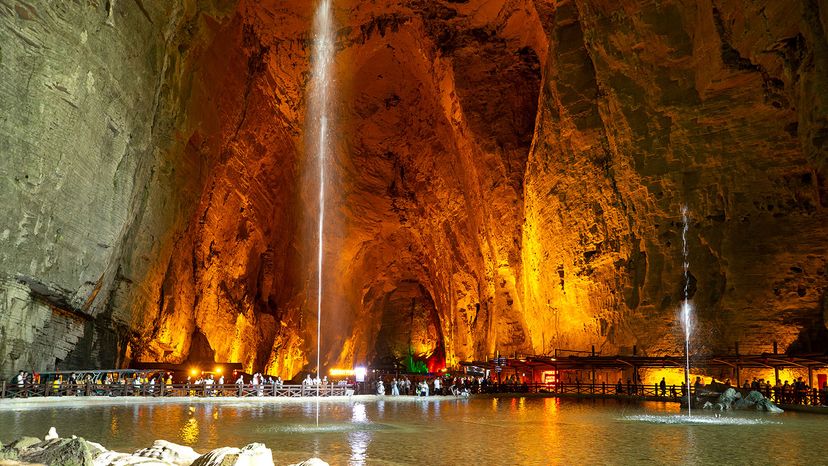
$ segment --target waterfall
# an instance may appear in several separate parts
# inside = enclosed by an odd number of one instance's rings
[[[311,123],[307,127],[316,137],[316,152],[319,174],[317,257],[317,334],[316,377],[321,380],[321,335],[323,284],[324,233],[325,219],[326,165],[328,158],[329,146],[328,124],[331,119],[330,108],[332,85],[332,72],[334,49],[334,34],[333,30],[331,0],[320,0],[317,6],[314,19],[312,54],[312,77],[311,92],[306,120]],[[319,424],[319,390],[322,384],[317,384],[317,398],[316,423]]]

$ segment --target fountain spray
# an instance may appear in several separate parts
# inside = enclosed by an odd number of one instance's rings
[[[691,318],[692,306],[689,300],[689,250],[687,242],[687,235],[689,227],[688,210],[687,206],[683,206],[681,211],[683,224],[682,235],[683,251],[684,291],[684,298],[682,302],[681,313],[681,317],[684,329],[686,362],[685,373],[688,408],[688,417],[691,417],[691,404],[690,367],[689,351],[691,328]]]

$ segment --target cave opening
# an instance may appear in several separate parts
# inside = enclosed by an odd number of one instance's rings
[[[397,287],[388,293],[380,303],[379,326],[373,346],[372,367],[399,370],[415,373],[437,372],[445,368],[445,344],[437,310],[431,295],[420,282],[413,280],[405,280],[398,283]]]

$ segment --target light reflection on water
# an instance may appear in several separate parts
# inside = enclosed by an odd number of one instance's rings
[[[463,464],[634,464],[651,462],[673,464],[745,463],[814,464],[828,456],[826,417],[791,413],[772,415],[752,412],[744,414],[727,413],[721,418],[701,414],[688,421],[674,405],[657,403],[621,404],[611,401],[583,401],[549,398],[484,398],[460,400],[446,398],[441,401],[416,399],[320,403],[320,425],[316,425],[316,402],[269,403],[265,401],[212,401],[175,404],[126,404],[118,401],[108,405],[77,404],[73,407],[0,408],[0,441],[7,442],[23,435],[43,436],[51,425],[64,435],[76,434],[123,452],[145,447],[160,438],[189,445],[202,452],[222,446],[239,446],[260,441],[273,450],[277,465],[319,456],[332,464]]]

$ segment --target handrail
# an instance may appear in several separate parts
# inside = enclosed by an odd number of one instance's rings
[[[106,384],[89,382],[77,383],[46,383],[17,385],[3,381],[0,385],[0,398],[25,398],[83,396],[118,397],[271,397],[316,397],[347,396],[355,393],[356,386],[352,384],[345,385],[333,384],[320,385],[238,384],[164,384]],[[490,393],[517,394],[532,393],[552,395],[566,395],[644,399],[667,401],[677,401],[686,394],[686,387],[675,385],[665,386],[663,391],[659,384],[625,384],[591,383],[479,384],[475,383],[462,386],[472,394]],[[774,387],[769,388],[763,387],[759,392],[777,404],[820,406],[828,406],[828,390],[811,389],[795,391],[791,386],[786,389]],[[449,385],[443,387],[442,393],[452,393]],[[749,390],[732,387],[745,396]],[[693,386],[690,395],[697,395],[699,391]]]
[[[199,384],[191,383],[167,384],[163,383],[155,384],[146,383],[138,384],[107,384],[90,382],[72,383],[41,383],[37,384],[27,383],[21,385],[2,382],[0,386],[0,398],[31,398],[53,396],[98,396],[119,397],[132,396],[165,397],[190,396],[207,397],[314,397],[346,396],[354,393],[354,385],[327,384],[323,385],[246,384]]]

